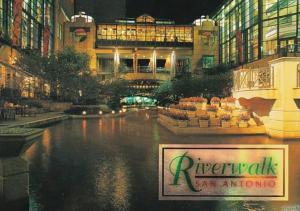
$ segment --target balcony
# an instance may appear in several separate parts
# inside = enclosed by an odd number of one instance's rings
[[[234,75],[234,91],[252,90],[259,89],[269,89],[273,88],[274,84],[274,71],[268,67],[267,68],[249,69],[240,70],[235,72]]]
[[[171,74],[169,73],[159,73],[153,74],[152,72],[148,73],[142,73],[138,72],[140,73],[120,73],[120,77],[123,79],[131,81],[134,80],[155,80],[166,81],[171,79]]]
[[[191,42],[165,42],[147,41],[132,41],[114,40],[99,40],[99,38],[96,42],[96,48],[98,48],[112,46],[139,47],[174,47],[191,48],[193,47],[193,43]]]

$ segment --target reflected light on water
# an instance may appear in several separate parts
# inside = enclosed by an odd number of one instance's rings
[[[82,121],[82,130],[84,141],[86,141],[87,137],[87,121],[88,120],[84,119]]]
[[[98,165],[98,173],[96,179],[96,193],[98,201],[104,208],[109,209],[107,208],[112,207],[116,210],[128,210],[130,203],[129,204],[130,194],[130,182],[128,176],[129,173],[126,166],[124,161],[118,157],[116,160],[109,162],[111,163],[105,162]]]

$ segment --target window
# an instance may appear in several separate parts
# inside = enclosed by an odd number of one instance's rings
[[[212,69],[214,66],[214,56],[203,56],[202,59],[202,68],[205,69]]]
[[[263,23],[263,46],[262,51],[264,56],[273,55],[277,52],[277,19],[271,19],[273,20],[265,21]]]

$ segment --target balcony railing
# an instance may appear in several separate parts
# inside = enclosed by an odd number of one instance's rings
[[[234,75],[234,90],[236,91],[247,90],[260,89],[264,89],[273,88],[274,86],[274,70],[268,67],[267,68],[251,69],[243,69],[235,72]]]
[[[126,46],[145,47],[182,47],[191,48],[193,47],[193,43],[191,42],[165,42],[147,41],[132,41],[114,40],[100,40],[100,39],[96,41],[96,48],[98,48],[102,46]]]
[[[297,88],[300,88],[300,64],[298,64],[297,71],[297,80],[296,78],[297,82]]]

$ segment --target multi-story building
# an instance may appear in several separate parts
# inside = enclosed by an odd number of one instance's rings
[[[300,50],[299,41],[300,23],[299,19],[300,11],[299,7],[300,3],[296,0],[229,0],[224,4],[222,5],[214,17],[219,26],[219,32],[220,46],[219,50],[220,56],[220,63],[234,65],[248,64],[254,61],[254,64],[263,63],[266,65],[267,61],[272,58],[283,55],[296,55]]]
[[[91,68],[95,74],[101,75],[103,80],[115,78],[123,78],[129,80],[147,79],[162,80],[168,80],[174,77],[177,73],[184,72],[192,72],[197,73],[202,69],[209,68],[213,68],[218,61],[218,49],[217,28],[214,21],[204,18],[195,22],[194,24],[180,25],[176,25],[174,21],[166,20],[156,19],[148,15],[143,15],[134,19],[132,18],[118,19],[114,22],[110,23],[95,23],[93,18],[84,14],[81,14],[73,17],[71,22],[66,23],[65,32],[65,45],[74,46],[78,51],[89,53],[91,60]]]
[[[33,97],[35,88],[38,84],[36,79],[33,75],[18,68],[15,65],[19,55],[20,51],[27,50],[36,50],[40,52],[44,55],[49,55],[55,50],[60,49],[63,45],[62,41],[63,39],[63,22],[68,21],[73,14],[74,6],[73,0],[0,0],[0,88],[20,89],[23,97]]]

